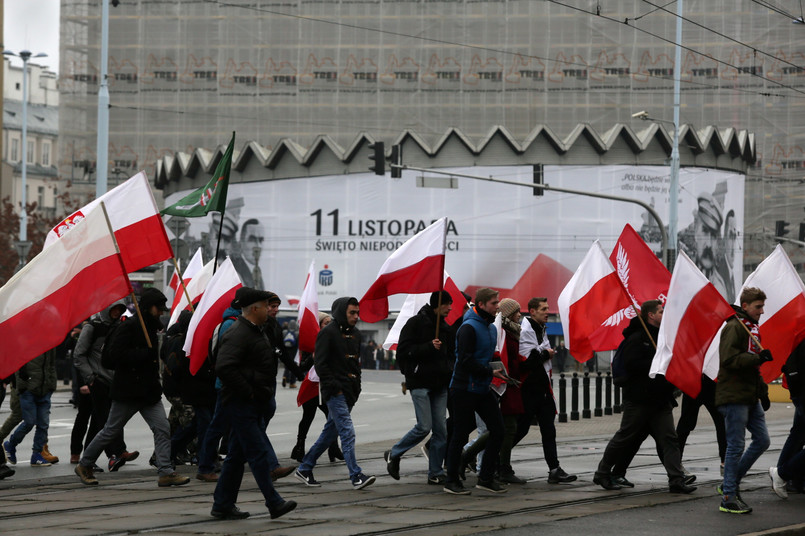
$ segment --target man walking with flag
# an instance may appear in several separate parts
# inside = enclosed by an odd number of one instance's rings
[[[735,307],[736,315],[728,320],[722,331],[719,348],[720,366],[716,388],[715,402],[725,419],[727,443],[723,483],[720,487],[722,498],[719,510],[723,512],[742,514],[750,513],[752,509],[741,499],[740,490],[741,479],[769,446],[770,440],[765,420],[764,410],[769,408],[768,388],[760,372],[760,365],[773,360],[771,352],[760,345],[758,325],[765,306],[766,294],[760,288],[748,287],[742,290],[740,298],[741,307]],[[751,433],[752,439],[749,447],[745,450],[745,429]]]

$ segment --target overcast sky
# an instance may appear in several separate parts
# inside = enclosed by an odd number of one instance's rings
[[[34,54],[42,52],[48,54],[47,58],[39,58],[31,61],[38,64],[48,66],[54,73],[59,71],[59,20],[60,0],[4,0],[3,37],[4,49],[16,52],[27,49]],[[12,64],[21,65],[21,60],[12,57]]]

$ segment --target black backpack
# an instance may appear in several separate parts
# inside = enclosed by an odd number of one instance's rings
[[[626,384],[628,380],[628,375],[625,367],[624,358],[624,348],[627,339],[626,338],[620,343],[613,356],[611,367],[614,385],[618,386],[622,386]]]

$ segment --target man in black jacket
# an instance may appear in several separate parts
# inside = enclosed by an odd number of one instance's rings
[[[397,351],[397,362],[405,376],[407,388],[411,394],[417,422],[413,428],[384,455],[388,472],[394,479],[399,480],[400,459],[403,454],[418,444],[432,432],[428,455],[428,484],[443,485],[445,480],[443,466],[447,446],[446,439],[447,432],[446,423],[447,391],[452,372],[451,365],[454,354],[450,327],[445,320],[452,307],[452,299],[447,291],[433,292],[429,302],[420,309],[419,313],[408,320],[401,331]]]
[[[125,425],[136,413],[140,414],[152,430],[154,437],[156,461],[159,474],[158,485],[164,487],[188,484],[189,478],[177,474],[173,469],[170,458],[170,429],[162,402],[162,391],[160,382],[157,332],[163,328],[159,316],[167,310],[165,294],[154,288],[147,288],[142,294],[139,304],[142,325],[139,316],[134,316],[122,323],[105,341],[110,347],[108,352],[102,352],[103,356],[110,355],[109,361],[102,363],[104,367],[115,370],[111,391],[112,404],[106,424],[85,449],[81,460],[74,471],[85,485],[98,485],[93,468],[104,447],[121,434]],[[147,339],[142,326],[147,330]]]
[[[222,383],[221,396],[221,410],[231,425],[228,453],[217,482],[211,516],[221,519],[242,519],[250,516],[235,505],[244,472],[244,463],[248,461],[254,478],[263,495],[272,520],[294,510],[297,504],[293,501],[284,501],[273,487],[269,462],[269,445],[264,423],[264,409],[274,397],[274,388],[278,365],[273,358],[274,350],[264,328],[269,312],[269,292],[253,289],[241,290],[237,294],[242,313],[226,332],[221,340],[217,356],[215,370]]]
[[[636,443],[642,442],[648,432],[655,440],[662,454],[662,461],[669,479],[669,488],[672,493],[691,493],[697,487],[688,485],[696,479],[692,475],[686,478],[682,467],[678,439],[675,431],[672,411],[676,404],[673,393],[674,387],[661,376],[650,378],[649,374],[663,312],[663,306],[657,299],[643,302],[640,313],[644,323],[636,316],[622,333],[626,341],[623,351],[626,381],[623,387],[623,412],[621,426],[607,446],[593,480],[607,490],[619,490],[622,486],[612,480],[612,467],[618,461],[631,453]]]
[[[339,435],[344,457],[350,474],[350,478],[354,489],[362,489],[370,485],[375,481],[375,477],[364,475],[355,458],[355,432],[350,413],[360,394],[361,389],[360,344],[361,335],[356,326],[359,316],[359,301],[353,297],[343,297],[335,300],[332,306],[333,321],[321,330],[316,339],[314,355],[314,365],[320,380],[320,390],[321,398],[328,408],[328,416],[327,421],[318,439],[305,456],[295,474],[296,477],[309,487],[320,487],[319,483],[314,479],[312,470],[321,455]]]

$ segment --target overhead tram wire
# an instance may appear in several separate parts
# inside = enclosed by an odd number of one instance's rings
[[[524,58],[535,59],[551,63],[559,63],[570,66],[589,68],[589,64],[557,60],[557,59],[471,44],[454,42],[447,40],[409,34],[354,24],[282,12],[253,6],[232,4],[218,0],[205,0],[203,1],[221,6],[247,10],[331,25],[417,40],[478,50],[506,55],[518,55]],[[755,91],[738,88],[723,88],[719,86],[698,81],[684,81],[685,84],[696,85],[734,92],[755,94],[759,96],[788,98],[792,96],[764,91]],[[622,21],[552,0],[547,0],[553,3],[622,24]],[[805,92],[760,76],[759,77],[782,87],[800,93],[805,99]],[[630,27],[672,44],[676,43],[667,39],[636,27]],[[642,73],[648,77],[672,81],[672,77]],[[707,56],[703,52],[681,45],[685,49],[701,56]],[[714,58],[715,61],[736,69],[739,67]]]

